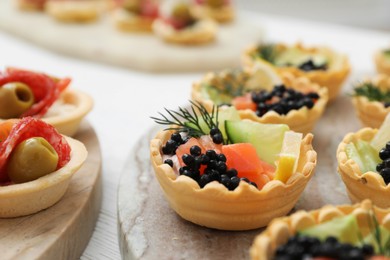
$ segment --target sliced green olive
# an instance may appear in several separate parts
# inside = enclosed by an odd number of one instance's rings
[[[182,21],[190,21],[192,20],[192,16],[190,12],[189,7],[187,4],[183,3],[179,3],[175,5],[173,9],[172,14],[173,17]]]
[[[26,84],[18,82],[14,82],[12,83],[7,83],[0,87],[0,118],[5,119],[13,118],[17,118],[31,107],[34,103],[34,96],[30,88]]]
[[[19,144],[11,154],[7,166],[7,172],[9,177],[13,182],[17,183],[21,183],[31,181],[55,171],[58,163],[58,155],[52,146],[44,138],[40,137],[34,137],[24,141]]]

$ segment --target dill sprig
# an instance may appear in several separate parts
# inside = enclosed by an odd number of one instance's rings
[[[382,238],[380,224],[376,216],[375,217],[374,209],[371,209],[369,213],[369,217],[368,221],[370,226],[370,230],[373,234],[374,239],[375,237],[375,242],[377,245],[378,250],[380,255],[386,256],[390,256],[390,238],[386,241],[382,241]]]
[[[353,96],[363,96],[367,97],[370,101],[376,101],[383,102],[385,103],[390,102],[390,91],[385,91],[387,92],[382,91],[375,85],[371,82],[364,82],[355,86]]]
[[[204,132],[213,128],[218,127],[218,109],[214,105],[211,112],[208,112],[207,110],[201,103],[197,102],[190,101],[191,105],[191,109],[186,109],[179,106],[178,111],[172,110],[165,108],[164,109],[168,115],[167,116],[159,112],[161,118],[155,117],[150,117],[158,124],[171,126],[163,130],[173,130],[179,132],[183,132],[187,133],[191,137],[199,137],[203,135],[209,134],[209,132]],[[208,127],[208,129],[203,129],[200,123],[200,117]],[[168,118],[169,115],[172,119]]]
[[[274,63],[275,59],[276,59],[277,53],[276,45],[274,44],[261,44],[257,49],[256,55],[261,58],[271,63]]]

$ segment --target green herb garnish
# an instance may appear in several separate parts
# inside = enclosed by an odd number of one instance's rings
[[[202,82],[204,88],[211,88],[217,91],[220,95],[224,95],[234,97],[243,95],[245,91],[245,83],[249,80],[250,76],[249,74],[239,69],[234,70],[225,70],[218,73],[217,75],[203,83]]]
[[[389,55],[390,57],[390,49],[386,49],[384,50],[383,51],[384,56],[385,55]]]
[[[255,55],[260,58],[265,60],[273,64],[275,61],[277,54],[277,49],[275,44],[263,44],[258,47]]]
[[[182,132],[187,133],[191,137],[199,137],[203,135],[209,134],[209,132],[205,132],[200,123],[200,119],[202,119],[208,128],[207,130],[218,127],[218,110],[216,106],[213,106],[212,111],[208,112],[207,110],[201,103],[197,102],[190,101],[191,107],[189,110],[184,108],[179,107],[177,111],[164,108],[165,110],[172,119],[169,119],[165,114],[159,113],[162,118],[150,117],[158,124],[171,126],[163,130],[174,130],[178,132]]]
[[[367,97],[370,101],[377,101],[386,103],[390,102],[390,91],[386,91],[386,92],[380,90],[377,86],[370,82],[363,82],[354,87],[354,91],[353,96],[363,96]]]
[[[368,221],[370,226],[370,229],[373,234],[374,239],[375,237],[375,242],[377,245],[378,250],[380,255],[386,256],[390,256],[390,238],[386,241],[382,241],[382,238],[380,224],[377,218],[374,213],[374,209],[371,209],[369,213],[369,217]]]

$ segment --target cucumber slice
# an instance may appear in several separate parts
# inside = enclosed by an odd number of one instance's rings
[[[264,124],[252,121],[236,121],[226,120],[225,125],[226,133],[229,139],[233,143],[250,143],[254,145],[256,149],[258,155],[260,159],[270,164],[274,164],[277,159],[282,147],[284,133],[289,130],[288,126],[284,124]]]
[[[235,107],[231,106],[229,107],[225,106],[218,109],[218,127],[220,130],[223,136],[224,140],[227,140],[227,135],[225,129],[225,122],[226,120],[235,121],[240,120],[240,117],[238,112]],[[210,129],[208,125],[207,125],[202,117],[199,117],[199,125],[203,132],[207,134],[210,132]],[[193,124],[189,122],[185,122],[185,125],[190,127],[194,127],[194,124]]]
[[[351,159],[357,163],[362,173],[365,173],[366,171],[365,164],[364,164],[362,159],[354,143],[348,143],[346,146],[345,150],[348,158]]]
[[[377,152],[379,152],[384,146],[385,148],[386,143],[390,141],[390,112],[386,117],[384,121],[376,134],[373,139],[372,139],[370,144],[374,147]]]
[[[364,164],[365,172],[370,171],[376,171],[376,168],[377,164],[381,162],[381,160],[377,151],[367,142],[362,140],[358,140],[355,144],[355,146],[357,149],[363,164]]]
[[[322,241],[324,241],[327,237],[332,236],[336,237],[340,242],[345,243],[349,243],[355,245],[359,243],[359,239],[361,236],[359,227],[355,216],[351,214],[346,216],[335,218],[329,221],[308,228],[297,232],[300,233],[299,234],[316,237]]]

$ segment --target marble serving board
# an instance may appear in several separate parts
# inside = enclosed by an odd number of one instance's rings
[[[88,123],[83,122],[79,131],[74,137],[84,143],[88,151],[88,156],[83,166],[73,175],[68,188],[62,199],[50,208],[28,216],[15,218],[4,219],[0,219],[0,259],[78,259],[85,249],[93,232],[100,210],[102,197],[101,176],[101,153],[98,139],[94,130]]]
[[[0,29],[8,32],[49,50],[76,57],[134,69],[152,72],[187,72],[217,70],[229,67],[235,67],[239,65],[239,55],[244,47],[251,43],[256,43],[263,38],[264,32],[261,26],[253,23],[251,19],[239,14],[237,19],[232,23],[220,27],[217,36],[217,40],[210,44],[199,46],[183,46],[166,43],[152,34],[129,33],[121,32],[116,29],[111,15],[107,13],[96,22],[84,24],[70,24],[58,22],[44,13],[20,11],[15,4],[16,0],[0,0]]]
[[[195,225],[179,217],[170,207],[154,175],[149,156],[149,143],[160,128],[154,128],[141,138],[134,148],[123,171],[119,187],[118,198],[118,218],[119,240],[122,255],[124,259],[249,259],[249,249],[255,236],[260,233],[262,229],[238,232],[215,230]],[[337,172],[336,148],[346,133],[358,130],[361,126],[356,116],[348,95],[344,93],[329,105],[314,130],[314,141],[313,145],[318,154],[318,163],[314,175],[293,210],[294,211],[301,209],[309,210],[316,209],[327,204],[350,204],[344,185]]]

